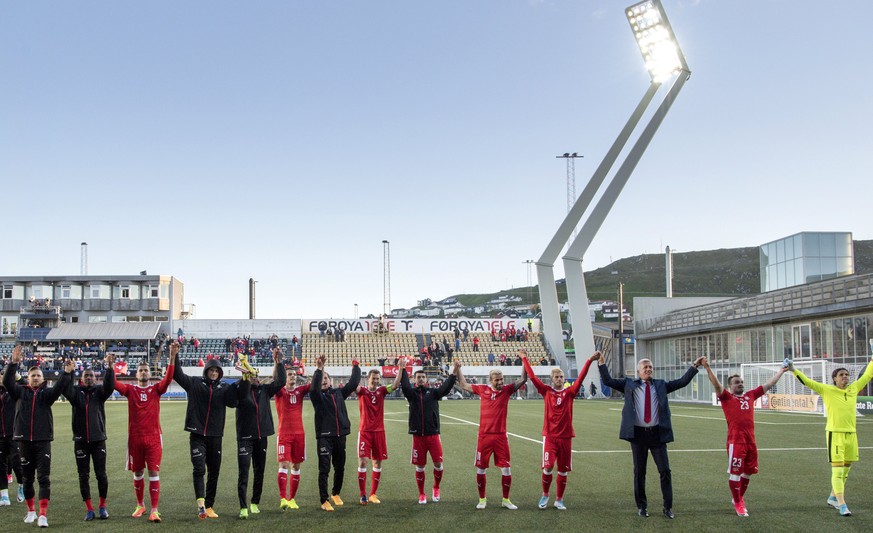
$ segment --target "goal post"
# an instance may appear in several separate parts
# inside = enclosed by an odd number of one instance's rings
[[[756,404],[757,408],[777,411],[803,413],[820,413],[824,416],[824,406],[819,395],[804,385],[788,372]],[[794,366],[812,380],[828,384],[832,383],[831,374],[835,368],[846,368],[850,374],[850,381],[855,381],[863,372],[867,364],[840,364],[825,360],[814,361],[795,361]],[[781,367],[781,361],[771,363],[749,363],[741,365],[740,373],[747,391],[766,384]]]

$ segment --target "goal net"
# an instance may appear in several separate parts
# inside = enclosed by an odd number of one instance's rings
[[[809,413],[819,413],[824,414],[824,406],[820,396],[804,385],[789,372],[784,376],[761,398],[756,403],[756,408],[788,412]],[[846,368],[850,374],[850,382],[856,380],[863,372],[867,365],[860,364],[840,364],[824,360],[816,361],[795,361],[794,366],[812,380],[823,383],[832,384],[831,373],[837,368]],[[766,384],[781,367],[782,363],[756,363],[742,364],[740,373],[747,391]]]

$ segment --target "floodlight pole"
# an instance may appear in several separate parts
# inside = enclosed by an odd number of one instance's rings
[[[563,259],[576,353],[581,353],[584,358],[594,352],[593,331],[588,314],[588,300],[582,264],[583,257],[628,180],[690,74],[687,70],[679,73],[663,100],[630,151],[582,227],[577,237],[572,243]],[[589,374],[593,380],[595,376]]]
[[[672,55],[677,64],[667,63],[676,79],[658,109],[649,121],[583,226],[579,234],[575,237],[564,259],[566,283],[573,327],[576,351],[586,355],[593,350],[593,334],[587,310],[588,303],[582,266],[582,258],[683,85],[691,75],[659,0],[651,0],[628,7],[626,13],[652,80],[648,90],[584,190],[550,242],[537,264],[537,270],[543,317],[543,328],[546,345],[561,366],[567,368],[553,268],[555,260],[592,200],[661,85],[661,77],[665,72],[658,68],[658,62]],[[665,37],[673,43],[665,48],[659,41]],[[658,9],[655,17],[646,13],[652,9]]]

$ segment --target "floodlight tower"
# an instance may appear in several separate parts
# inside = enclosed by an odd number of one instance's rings
[[[390,315],[390,244],[388,240],[383,240],[383,255],[384,253],[383,262],[383,315]]]
[[[575,159],[584,157],[575,153],[565,153],[562,155],[556,156],[556,158],[564,158],[566,162],[567,200],[567,213],[569,214],[576,200],[575,183]],[[573,237],[575,238],[576,234],[574,229]]]
[[[627,143],[662,84],[672,78],[674,81],[614,175],[563,258],[576,352],[584,355],[594,352],[593,333],[587,310],[588,302],[582,266],[582,258],[684,84],[690,76],[690,72],[659,0],[647,0],[624,9],[626,16],[642,54],[651,79],[648,89],[586,186],[537,262],[537,271],[543,318],[544,336],[555,358],[562,366],[566,364],[558,303],[553,269],[554,263]]]

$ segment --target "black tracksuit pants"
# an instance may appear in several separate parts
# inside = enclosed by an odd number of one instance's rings
[[[318,469],[319,473],[318,478],[319,489],[321,504],[328,500],[329,495],[327,491],[328,479],[332,463],[334,471],[333,486],[330,495],[339,495],[343,486],[345,462],[346,462],[346,436],[338,437],[322,437],[317,439],[318,457]]]
[[[266,463],[267,447],[268,445],[266,437],[259,439],[247,439],[238,441],[238,467],[239,471],[238,482],[238,493],[241,509],[247,508],[246,497],[250,466],[253,462],[254,468],[253,489],[251,502],[259,505],[261,497]]]
[[[35,495],[34,482],[36,477],[39,487],[39,499],[50,499],[51,447],[52,441],[19,441],[20,456],[25,499],[33,499]]]
[[[106,441],[96,441],[92,442],[78,441],[74,441],[74,447],[80,490],[83,501],[91,499],[90,488],[90,463],[93,461],[95,476],[97,480],[98,492],[100,498],[106,498],[108,493],[108,479],[106,471]]]
[[[11,436],[7,437],[0,437],[0,490],[8,489],[8,482],[6,474],[13,471],[18,482],[22,484],[22,469],[19,454],[19,449],[18,442],[12,440]]]
[[[221,465],[222,437],[210,437],[190,434],[190,442],[191,460],[193,468],[193,482],[196,499],[205,498],[205,507],[209,508],[214,505]],[[204,489],[204,476],[208,477]]]

